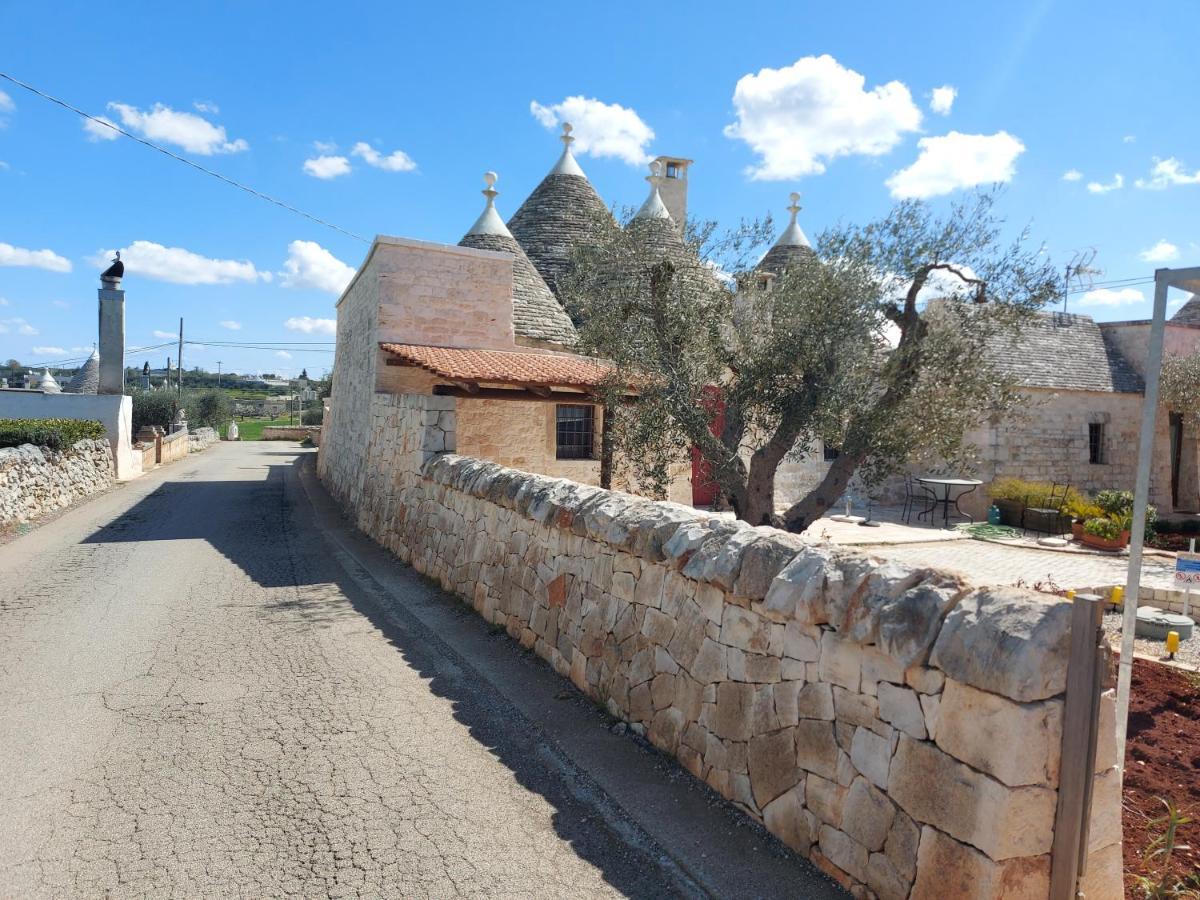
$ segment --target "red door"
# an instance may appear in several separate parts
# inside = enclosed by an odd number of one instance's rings
[[[692,463],[692,497],[694,506],[711,506],[716,502],[719,492],[718,485],[711,475],[711,467],[701,454],[698,448],[692,447],[691,451]],[[704,389],[702,401],[710,415],[710,431],[715,436],[719,436],[724,427],[724,406],[717,387],[709,386]]]

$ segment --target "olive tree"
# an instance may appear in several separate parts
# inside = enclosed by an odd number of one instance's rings
[[[634,220],[578,253],[574,273],[563,287],[569,310],[580,324],[582,349],[612,359],[615,368],[606,388],[613,450],[635,470],[643,483],[663,485],[669,463],[697,447],[733,511],[746,521],[803,530],[837,501],[854,475],[875,485],[921,454],[955,465],[972,457],[963,435],[984,418],[1005,412],[1019,400],[1010,379],[995,367],[989,348],[1057,294],[1057,275],[1045,254],[1023,232],[1005,242],[992,193],[977,194],[940,217],[920,202],[902,202],[876,223],[833,226],[818,237],[811,252],[798,252],[779,276],[769,279],[749,264],[771,230],[769,222],[741,226],[718,239],[712,226],[690,227],[684,243],[675,247],[655,224]],[[775,507],[775,474],[786,457],[811,453],[820,442],[839,451],[818,485],[779,515]],[[632,391],[637,402],[622,402]]]

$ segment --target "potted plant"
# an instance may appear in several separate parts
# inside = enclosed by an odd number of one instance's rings
[[[1105,517],[1105,510],[1083,495],[1077,495],[1069,498],[1063,509],[1064,514],[1070,517],[1072,535],[1076,540],[1080,540],[1083,533],[1084,523],[1089,519]]]
[[[1033,484],[1014,477],[1005,477],[994,480],[988,487],[987,492],[989,497],[1000,512],[1000,523],[1012,527],[1021,527],[1027,497],[1037,487]]]
[[[1084,522],[1080,536],[1081,543],[1099,550],[1118,551],[1127,546],[1130,534],[1125,520],[1108,516],[1101,516],[1088,519]]]

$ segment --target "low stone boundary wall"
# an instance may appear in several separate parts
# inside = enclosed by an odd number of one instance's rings
[[[0,449],[0,526],[7,526],[28,521],[49,512],[66,507],[77,500],[111,486],[115,480],[112,451],[108,440],[84,440],[67,450],[57,451],[31,445]]]
[[[210,445],[219,441],[219,435],[217,431],[211,427],[203,426],[189,431],[189,448],[191,452],[200,452],[208,448]]]
[[[651,501],[451,455],[429,456],[407,439],[390,450],[410,454],[413,466],[377,463],[396,477],[325,478],[363,530],[538,654],[583,691],[848,887],[884,898],[1047,897],[1056,809],[1070,617],[1069,603],[1013,588],[974,589],[949,574],[897,565],[841,548],[805,545],[797,536],[712,517],[687,507]],[[1086,891],[1092,899],[1122,896],[1120,803],[1112,696],[1103,705]]]
[[[159,464],[165,465],[186,457],[190,450],[190,440],[187,431],[181,430],[161,437]]]
[[[262,434],[262,440],[295,440],[302,441],[306,439],[311,439],[314,445],[319,446],[320,440],[321,426],[264,426]]]

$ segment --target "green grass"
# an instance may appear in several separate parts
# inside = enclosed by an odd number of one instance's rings
[[[267,426],[287,426],[291,424],[295,425],[299,423],[299,417],[293,417],[289,424],[289,418],[285,416],[280,418],[256,418],[237,421],[239,438],[244,441],[255,441],[262,440],[263,428]]]

